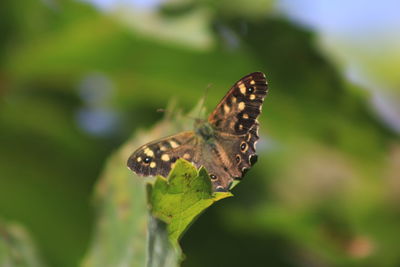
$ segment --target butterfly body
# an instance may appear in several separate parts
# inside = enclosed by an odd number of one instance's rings
[[[255,145],[259,138],[258,133],[259,124],[257,118],[261,111],[263,100],[267,92],[267,84],[264,73],[256,72],[244,77],[235,84],[217,106],[206,121],[197,120],[194,131],[186,131],[151,142],[138,148],[129,158],[127,163],[128,167],[139,175],[146,176],[160,175],[167,177],[177,158],[183,158],[191,162],[197,167],[204,166],[209,174],[215,191],[228,191],[233,180],[242,178],[245,173],[257,160]]]

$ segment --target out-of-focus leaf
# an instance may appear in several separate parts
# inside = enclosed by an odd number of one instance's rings
[[[87,267],[100,266],[144,266],[146,255],[146,229],[147,217],[144,185],[142,181],[130,175],[128,170],[124,168],[127,152],[126,147],[116,153],[109,159],[102,177],[97,186],[98,213],[99,213],[96,231],[94,235],[90,249],[83,262],[83,266]]]
[[[209,26],[208,22],[212,15],[210,11],[206,9],[194,9],[187,12],[178,17],[170,17],[164,16],[156,10],[150,10],[134,9],[126,7],[117,11],[115,17],[123,22],[134,30],[145,36],[150,36],[151,39],[156,39],[163,42],[185,46],[197,50],[208,50],[216,44]]]
[[[0,266],[9,267],[44,267],[45,265],[41,258],[39,256],[36,248],[31,239],[29,235],[24,228],[17,224],[6,224],[0,221]]]

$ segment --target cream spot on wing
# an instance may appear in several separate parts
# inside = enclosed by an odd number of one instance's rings
[[[183,156],[184,159],[189,160],[191,156],[189,155],[191,154],[185,153]]]
[[[166,151],[167,149],[167,147],[165,146],[161,146],[160,149],[162,151]]]
[[[241,116],[245,119],[248,119],[249,117],[250,116],[246,113],[245,113]]]
[[[219,190],[224,190],[223,186],[217,186],[216,188],[217,192]]]
[[[226,103],[224,106],[224,110],[225,114],[229,113],[230,112],[230,108]]]
[[[172,163],[171,165],[171,169],[173,169],[175,165],[175,163]]]
[[[249,98],[251,99],[249,100],[253,100],[257,97],[253,94],[251,94]]]
[[[231,103],[236,103],[237,100],[236,97],[232,97],[231,101],[233,102]]]
[[[242,82],[240,85],[239,83],[239,88],[241,93],[244,95],[246,92],[246,87]]]
[[[170,159],[169,155],[167,154],[163,154],[161,157],[162,160],[165,161],[169,161]]]
[[[152,157],[154,156],[154,153],[151,149],[147,148],[144,150],[144,152],[147,156]]]
[[[255,83],[254,79],[253,81],[252,79],[250,82],[251,85],[254,85]]]
[[[251,135],[250,133],[247,138],[248,143],[249,142],[252,136]]]
[[[156,163],[155,162],[151,162],[150,164],[150,168],[155,168],[156,167]]]
[[[239,126],[239,130],[243,130],[243,125],[241,123]]]
[[[139,156],[137,159],[137,162],[141,162],[142,160],[141,156],[140,158]]]
[[[170,144],[172,148],[175,148],[179,146],[175,141],[169,141]]]
[[[240,111],[244,109],[245,107],[245,103],[244,102],[240,102],[238,105],[238,108]]]

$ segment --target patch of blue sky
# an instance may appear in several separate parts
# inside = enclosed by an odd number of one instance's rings
[[[116,7],[123,6],[129,6],[137,8],[148,9],[152,9],[156,7],[161,3],[164,1],[160,0],[83,0],[86,2],[92,3],[92,4],[101,9],[106,11],[108,10],[112,10]]]
[[[352,0],[348,1],[342,0],[333,1],[329,0],[298,0],[294,1],[286,0],[280,0],[278,3],[278,9],[287,15],[291,19],[299,23],[318,31],[328,32],[333,34],[348,35],[366,35],[380,33],[382,34],[391,33],[395,30],[400,28],[400,1],[396,0],[383,0],[379,1],[357,0]]]

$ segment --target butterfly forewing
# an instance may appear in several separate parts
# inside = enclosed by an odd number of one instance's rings
[[[194,159],[194,152],[197,151],[193,149],[196,144],[196,134],[192,131],[187,131],[161,139],[152,142],[142,146],[135,151],[128,159],[127,166],[133,171],[139,175],[144,176],[154,176],[159,175],[167,177],[173,165],[178,158],[184,158],[190,161]]]
[[[257,118],[261,112],[262,105],[268,89],[266,79],[264,74],[260,72],[254,72],[244,77],[233,85],[229,91],[217,106],[208,119],[215,129],[222,132],[238,135],[246,134],[253,126],[256,122]]]

